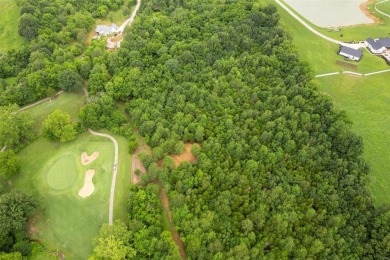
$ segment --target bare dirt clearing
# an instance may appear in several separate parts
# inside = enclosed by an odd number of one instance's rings
[[[177,167],[181,164],[180,163],[184,161],[192,163],[196,161],[196,157],[191,153],[191,149],[193,145],[194,144],[188,143],[185,146],[185,150],[182,154],[178,155],[174,155],[170,156],[174,159],[175,163],[176,168]]]

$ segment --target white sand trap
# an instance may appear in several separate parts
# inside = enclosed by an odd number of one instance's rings
[[[98,158],[99,154],[99,152],[95,152],[97,151],[93,152],[91,156],[87,156],[89,155],[85,152],[84,151],[81,155],[81,163],[82,165],[86,165],[92,162],[96,159]]]
[[[93,193],[94,189],[94,185],[92,181],[92,179],[95,173],[95,170],[93,169],[91,169],[87,171],[85,175],[84,186],[80,189],[79,194],[80,197],[85,198],[89,196]]]

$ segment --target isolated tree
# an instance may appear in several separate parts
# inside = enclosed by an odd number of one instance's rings
[[[33,129],[34,123],[29,113],[21,111],[22,112],[17,112],[19,106],[13,105],[0,107],[0,147],[6,146],[9,148],[17,148],[22,146],[29,142],[34,137],[34,133]]]
[[[75,71],[70,69],[66,69],[58,75],[58,84],[61,89],[65,91],[80,91],[83,87],[83,81],[80,75]]]
[[[58,109],[53,112],[53,113],[49,114],[47,118],[43,123],[43,135],[48,138],[55,141],[66,142],[74,139],[77,133],[76,128],[76,123],[71,122],[69,114]]]
[[[0,152],[0,175],[1,175],[7,179],[15,175],[19,172],[20,167],[18,158],[13,150],[7,150],[3,152]]]

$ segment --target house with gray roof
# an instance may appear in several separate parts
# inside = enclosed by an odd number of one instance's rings
[[[358,50],[350,48],[345,46],[341,46],[339,53],[339,55],[343,56],[351,60],[359,61],[361,58],[363,54],[362,50]]]
[[[97,25],[96,30],[95,30],[97,35],[101,36],[105,36],[109,34],[117,32],[118,28],[119,27],[115,24],[113,22],[111,26],[103,25]]]
[[[366,39],[365,43],[370,51],[375,54],[379,54],[383,53],[387,49],[383,44],[385,41],[387,44],[387,40],[384,40],[383,42],[379,39],[373,40],[375,39],[369,38],[367,39]],[[384,39],[386,39],[385,37]]]

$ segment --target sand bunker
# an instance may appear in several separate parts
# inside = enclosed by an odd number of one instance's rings
[[[92,181],[92,179],[95,173],[95,170],[93,169],[91,169],[87,171],[85,175],[84,185],[80,191],[79,192],[79,196],[83,198],[85,198],[89,196],[93,193],[94,189],[94,185]]]
[[[81,163],[82,165],[86,165],[94,161],[94,160],[98,158],[99,154],[99,152],[93,152],[91,156],[88,156],[86,152],[83,152],[81,155]]]

